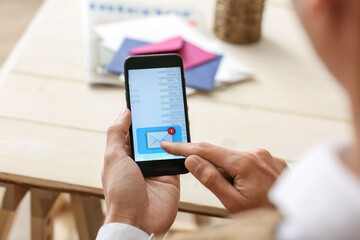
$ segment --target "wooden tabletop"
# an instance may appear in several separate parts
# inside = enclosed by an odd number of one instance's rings
[[[100,175],[105,147],[106,130],[125,103],[124,90],[120,88],[102,87],[91,87],[85,83],[84,50],[81,16],[80,1],[68,0],[46,0],[30,26],[5,64],[1,74],[0,103],[0,180],[62,191],[82,193],[103,197]],[[295,160],[299,154],[315,143],[325,141],[343,140],[351,137],[351,125],[347,102],[343,92],[315,56],[291,6],[283,0],[267,1],[263,25],[263,38],[260,43],[248,46],[239,46],[223,43],[224,49],[232,53],[239,59],[256,70],[256,76],[251,80],[233,85],[207,93],[198,93],[188,98],[192,140],[195,142],[204,141],[230,148],[246,151],[255,148],[265,148],[275,155],[290,161]],[[180,210],[220,216],[225,214],[222,204],[189,174],[181,177],[181,201]],[[212,19],[215,0],[204,0],[202,9],[209,33],[211,33]]]

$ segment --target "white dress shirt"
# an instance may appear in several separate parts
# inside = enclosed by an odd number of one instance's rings
[[[282,174],[272,188],[269,194],[269,198],[276,206],[279,211],[283,214],[284,218],[277,231],[277,239],[282,240],[360,240],[360,180],[345,166],[340,158],[340,153],[346,146],[334,145],[321,145],[306,153],[299,160],[298,165]]]
[[[360,240],[360,181],[353,173],[348,170],[339,157],[339,153],[342,148],[341,146],[325,145],[321,145],[311,150],[300,158],[296,166],[291,170],[285,170],[278,179],[272,188],[269,193],[269,199],[273,202],[284,217],[283,221],[279,226],[277,232],[277,239],[283,240]],[[97,240],[147,240],[154,239],[154,234],[150,236],[139,229],[125,224],[117,223],[111,223],[103,226],[98,232]]]
[[[99,231],[96,240],[154,240],[154,234],[150,235],[139,229],[130,225],[121,223],[110,223],[102,226]]]

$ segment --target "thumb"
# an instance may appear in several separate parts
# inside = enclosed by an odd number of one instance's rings
[[[108,128],[107,133],[107,147],[112,147],[126,151],[125,145],[126,147],[127,140],[126,136],[129,131],[129,130],[131,123],[131,115],[130,111],[126,108],[124,108],[120,113],[117,118],[112,125]]]
[[[198,179],[201,183],[213,193],[217,196],[217,197],[230,212],[235,212],[240,208],[239,203],[246,201],[239,192],[228,181],[214,165],[208,161],[203,158],[196,155],[191,155],[186,159],[185,164],[186,168],[191,172],[194,177]]]

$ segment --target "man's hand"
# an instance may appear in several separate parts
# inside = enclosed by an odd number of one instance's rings
[[[118,222],[132,225],[141,229],[149,234],[154,233],[157,235],[162,235],[166,233],[175,219],[178,208],[180,193],[180,185],[179,176],[168,176],[147,178],[145,179],[136,163],[129,156],[130,149],[128,132],[131,121],[130,111],[125,108],[120,114],[112,126],[109,127],[107,135],[107,143],[105,155],[104,165],[102,173],[102,180],[107,209],[107,215],[104,223]]]
[[[267,197],[268,191],[274,182],[287,165],[283,160],[273,157],[270,153],[265,150],[258,150],[250,152],[241,152],[229,150],[205,143],[183,143],[163,142],[161,147],[167,152],[174,155],[187,157],[185,164],[188,170],[206,187],[214,193],[231,213],[236,213],[240,211],[252,208],[272,206]]]

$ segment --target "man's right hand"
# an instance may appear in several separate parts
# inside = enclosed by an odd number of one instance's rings
[[[214,193],[231,213],[236,213],[243,210],[259,207],[273,207],[267,197],[267,193],[277,178],[287,166],[284,160],[274,157],[267,151],[261,149],[249,152],[244,152],[234,151],[205,143],[189,143],[163,142],[161,146],[167,152],[174,155],[187,157],[185,164],[188,170],[206,187]]]

